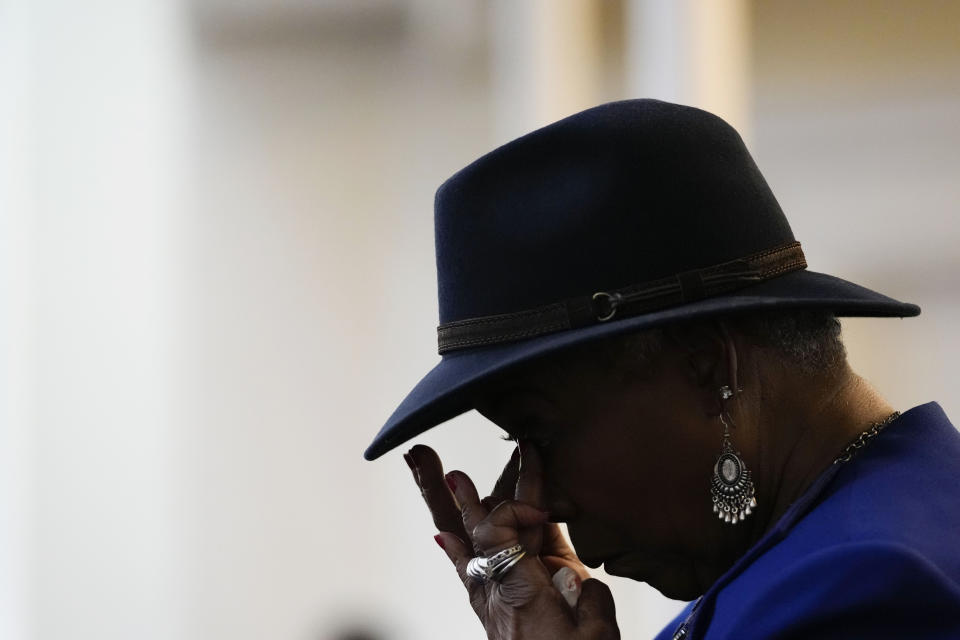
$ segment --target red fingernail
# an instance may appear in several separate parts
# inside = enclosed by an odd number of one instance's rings
[[[456,493],[456,482],[451,472],[450,474],[445,474],[445,479],[447,484],[451,491],[451,492]]]
[[[445,544],[441,535],[439,534],[438,534],[434,536],[435,542],[439,545],[441,549],[445,549]]]

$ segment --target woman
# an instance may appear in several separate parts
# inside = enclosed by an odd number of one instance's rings
[[[409,393],[365,453],[370,460],[445,420],[473,407],[520,442],[491,496],[482,498],[467,475],[456,470],[445,475],[436,452],[418,445],[405,455],[439,531],[436,540],[451,559],[489,638],[618,638],[614,604],[607,588],[587,573],[586,566],[648,582],[668,597],[693,601],[657,638],[765,638],[960,637],[960,555],[950,535],[960,528],[960,437],[935,401],[900,413],[848,367],[836,316],[916,316],[920,309],[830,275],[808,271],[800,244],[737,133],[719,118],[700,110],[653,100],[631,100],[597,106],[526,135],[484,156],[448,180],[436,194],[436,224],[441,362]],[[556,527],[566,521],[573,550]]]

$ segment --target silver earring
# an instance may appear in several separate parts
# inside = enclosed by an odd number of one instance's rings
[[[730,439],[729,426],[720,411],[720,419],[724,426],[722,450],[714,466],[711,487],[713,510],[723,522],[734,524],[746,518],[757,505],[751,473],[747,468],[738,451],[734,448]],[[728,392],[730,387],[724,387]],[[726,394],[721,390],[721,396]]]

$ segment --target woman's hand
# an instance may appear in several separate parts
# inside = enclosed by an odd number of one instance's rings
[[[523,464],[524,481],[520,483],[520,446],[516,447],[496,483],[491,495],[480,501],[489,512],[505,500],[516,499],[540,508],[543,503],[541,465],[539,453],[534,447],[527,444],[527,451]],[[558,524],[554,522],[545,522],[543,526],[540,558],[551,575],[565,567],[572,569],[581,581],[587,580],[591,577],[586,566],[582,564],[574,551],[565,538]]]
[[[418,444],[405,456],[440,533],[435,538],[453,563],[470,597],[471,605],[483,624],[490,639],[575,639],[606,640],[619,638],[612,597],[607,586],[591,578],[567,543],[556,524],[547,522],[548,515],[538,507],[542,504],[542,485],[539,456],[534,447],[525,445],[522,457],[515,451],[491,495],[481,500],[471,479],[464,473],[455,470],[444,477],[440,459],[432,449]],[[528,553],[499,581],[476,582],[466,575],[467,562],[477,554],[488,556],[519,542]],[[571,608],[551,581],[551,575],[564,566],[570,567],[583,579],[581,596],[575,608]]]

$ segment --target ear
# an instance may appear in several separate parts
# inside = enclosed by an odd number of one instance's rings
[[[728,324],[721,318],[710,320],[665,326],[667,337],[678,347],[683,358],[682,366],[687,379],[697,397],[705,416],[718,416],[722,406],[720,395],[720,387],[727,384],[736,394],[738,389],[737,368],[737,348],[728,328]]]

